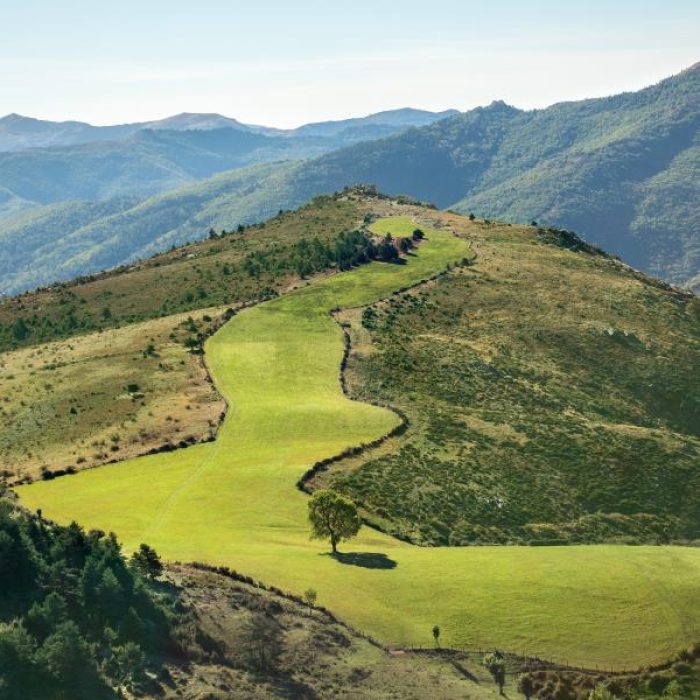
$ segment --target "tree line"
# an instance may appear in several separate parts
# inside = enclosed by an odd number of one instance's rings
[[[325,242],[316,237],[312,238],[303,238],[285,249],[275,248],[265,251],[250,252],[243,261],[243,268],[249,275],[257,277],[264,272],[277,274],[286,272],[294,273],[303,278],[318,272],[332,268],[347,270],[373,260],[396,262],[400,259],[400,253],[408,252],[413,246],[414,241],[423,236],[417,229],[412,238],[394,238],[389,234],[380,238],[375,237],[363,230],[357,229],[341,233],[334,241]]]

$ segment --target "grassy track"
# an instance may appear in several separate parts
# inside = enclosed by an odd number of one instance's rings
[[[23,502],[64,523],[74,518],[86,526],[116,531],[129,548],[147,540],[168,559],[197,560],[228,565],[279,587],[299,592],[311,586],[319,592],[319,602],[390,644],[430,644],[432,624],[441,625],[445,643],[499,647],[547,655],[587,665],[630,667],[662,659],[700,636],[700,551],[682,548],[603,546],[547,548],[490,547],[476,548],[417,548],[365,528],[358,539],[344,547],[356,555],[341,563],[328,557],[325,544],[309,540],[306,519],[306,496],[294,488],[299,476],[312,462],[386,433],[398,419],[389,411],[347,400],[339,389],[338,370],[342,352],[341,331],[327,313],[331,308],[367,304],[437,271],[468,253],[466,243],[444,232],[428,230],[428,240],[406,265],[373,264],[328,279],[240,314],[207,342],[207,358],[217,385],[232,407],[216,442],[173,453],[147,457],[20,489]],[[406,220],[379,224],[397,233],[412,225]]]

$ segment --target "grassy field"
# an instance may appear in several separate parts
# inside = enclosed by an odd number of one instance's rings
[[[383,298],[396,289],[423,279],[470,253],[468,244],[448,233],[425,228],[429,240],[403,265],[372,263],[348,273],[337,275],[241,313],[207,342],[207,359],[217,386],[232,405],[217,441],[172,454],[154,455],[18,489],[23,503],[63,522],[75,519],[86,526],[116,531],[130,548],[146,540],[169,559],[196,560],[228,565],[281,588],[297,592],[314,587],[320,603],[387,642],[399,645],[430,645],[432,625],[441,625],[445,645],[495,646],[591,665],[630,667],[661,660],[700,636],[700,551],[684,548],[603,546],[538,548],[511,547],[419,548],[366,528],[338,561],[328,556],[326,545],[309,540],[306,518],[306,496],[294,487],[298,478],[313,462],[387,433],[399,419],[390,411],[345,399],[338,383],[338,369],[342,354],[341,331],[328,314],[332,308],[366,305]],[[387,225],[397,233],[410,225],[405,219]]]

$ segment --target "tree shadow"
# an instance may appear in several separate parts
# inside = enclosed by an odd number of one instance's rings
[[[383,553],[373,552],[338,552],[325,554],[324,556],[329,556],[342,564],[371,569],[383,569],[387,570],[396,568],[397,562]]]

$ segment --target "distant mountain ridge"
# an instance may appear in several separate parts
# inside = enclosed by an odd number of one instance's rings
[[[37,119],[13,113],[0,118],[0,152],[20,151],[30,148],[45,148],[81,145],[101,141],[123,140],[140,131],[147,130],[203,130],[229,128],[245,131],[255,131],[256,127],[245,125],[236,120],[217,114],[205,114],[183,113],[159,120],[119,125],[97,126],[84,122],[76,121],[67,121],[59,122]]]
[[[347,129],[360,129],[364,127],[392,127],[391,131],[395,132],[397,128],[425,125],[458,113],[457,109],[438,112],[408,108],[385,111],[360,117],[306,124],[294,129],[284,129],[243,123],[235,119],[215,113],[181,113],[163,119],[115,125],[97,126],[81,121],[57,121],[42,120],[13,113],[0,118],[0,152],[12,152],[35,148],[47,148],[80,145],[102,141],[124,140],[138,132],[146,130],[167,130],[182,131],[228,129],[274,136],[336,136]]]
[[[363,117],[310,123],[290,131],[297,135],[336,135],[347,129],[354,129],[365,126],[393,126],[416,127],[428,125],[445,118],[459,114],[459,110],[451,109],[440,112],[434,112],[409,108],[383,111]]]
[[[270,163],[282,150],[261,149],[269,160],[247,158],[252,167],[232,170],[132,204],[126,187],[118,190],[120,198],[109,215],[81,204],[52,204],[35,212],[23,210],[31,194],[4,179],[8,154],[0,154],[0,205],[15,211],[0,221],[0,293],[12,293],[35,286],[116,265],[208,233],[209,227],[222,228],[264,219],[280,209],[294,208],[318,194],[330,193],[351,184],[370,183],[389,194],[404,194],[478,216],[569,228],[642,270],[700,291],[700,63],[683,72],[637,92],[554,105],[546,109],[523,111],[501,102],[437,120],[425,126],[403,128],[389,136],[352,143],[302,161],[295,158],[314,139],[267,137],[267,144],[293,143],[298,150],[282,163]],[[197,133],[143,132],[162,136],[160,145],[207,137]],[[35,185],[41,178],[26,171],[19,181]],[[381,124],[365,124],[364,128],[382,128]]]
[[[444,118],[452,111],[438,113],[409,109],[401,109],[353,119],[307,125],[294,130],[282,130],[244,124],[221,115],[184,113],[159,121],[120,126],[96,127],[78,122],[53,123],[12,115],[0,119],[0,218],[27,210],[33,206],[73,200],[105,200],[114,197],[148,197],[167,190],[178,188],[227,170],[275,161],[308,159],[362,141],[382,138],[402,132],[414,125],[423,125]],[[3,138],[17,147],[2,152]],[[52,142],[49,146],[36,146],[45,141]]]

